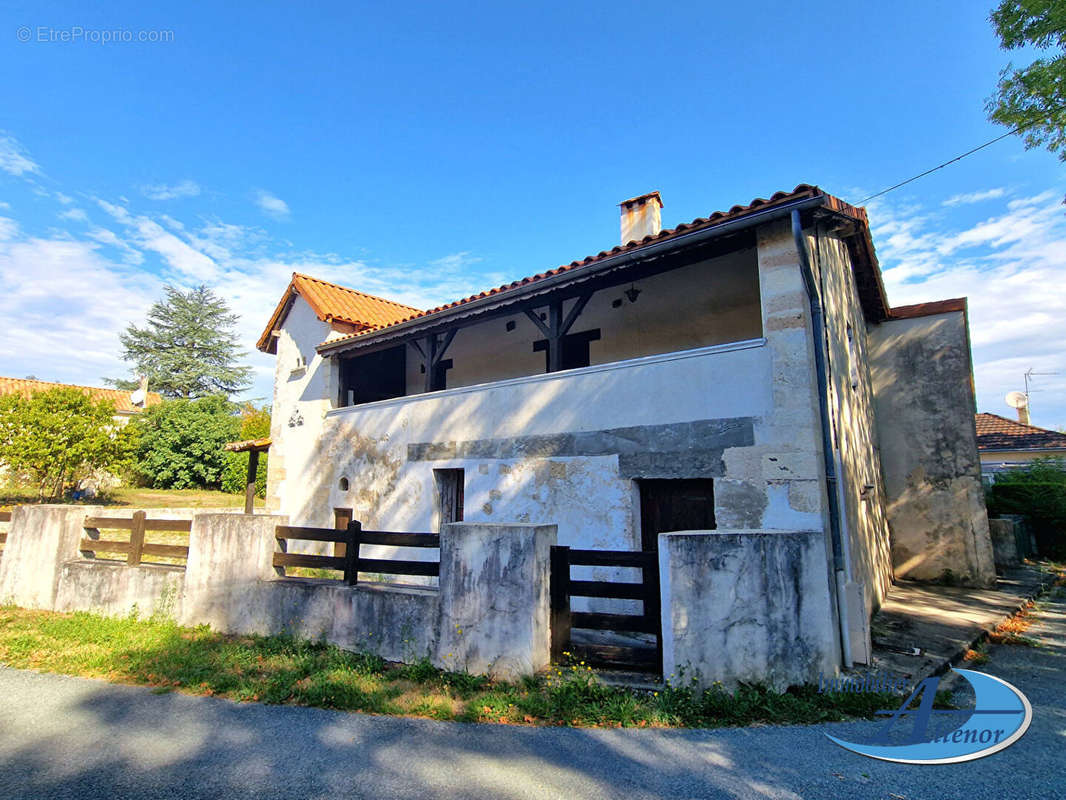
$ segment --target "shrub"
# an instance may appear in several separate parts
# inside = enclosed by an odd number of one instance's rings
[[[241,421],[238,439],[242,441],[263,438],[270,435],[270,411],[268,407],[258,408],[248,402],[241,409]],[[221,489],[226,492],[239,494],[245,492],[246,486],[249,453],[236,453],[226,452],[226,465],[222,480]],[[267,453],[260,453],[256,475],[256,495],[265,498],[267,474]]]
[[[1026,517],[1036,536],[1038,550],[1041,555],[1055,559],[1066,558],[1066,461],[1059,459],[1040,459],[1032,462],[1025,468],[999,474],[995,483],[988,489],[987,502],[990,515],[1019,514]]]
[[[16,476],[25,475],[34,482],[40,499],[61,497],[67,485],[79,477],[97,469],[111,466],[118,456],[119,447],[114,405],[105,401],[94,401],[85,392],[72,388],[58,388],[24,397],[16,395],[0,396],[0,459]]]
[[[149,408],[136,423],[138,440],[136,445],[137,463],[136,468],[146,485],[155,488],[219,488],[227,465],[226,453],[222,450],[225,444],[238,438],[241,424],[234,405],[221,396],[212,396],[193,400],[168,400]]]

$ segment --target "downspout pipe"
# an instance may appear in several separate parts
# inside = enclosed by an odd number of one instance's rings
[[[838,624],[844,667],[852,666],[846,595],[846,567],[844,561],[837,474],[828,401],[828,373],[826,364],[824,312],[819,291],[814,278],[806,241],[803,235],[799,209],[792,209],[791,214],[792,234],[800,260],[801,272],[811,311],[816,379],[821,427],[823,456],[827,495],[833,568],[835,577]]]

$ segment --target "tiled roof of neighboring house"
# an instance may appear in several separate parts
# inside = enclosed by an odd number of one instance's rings
[[[259,350],[274,351],[271,333],[279,327],[297,295],[302,296],[319,319],[328,322],[340,322],[360,330],[377,329],[423,313],[419,309],[294,272],[292,279],[257,344]]]
[[[921,317],[950,312],[966,311],[967,298],[955,298],[946,300],[928,302],[911,305],[892,307],[889,312],[890,319],[904,319]]]
[[[123,390],[83,386],[41,381],[37,380],[0,377],[0,395],[17,394],[27,397],[35,393],[58,388],[72,388],[82,390],[95,400],[106,400],[115,403],[116,413],[125,414],[140,413],[144,407],[132,405],[130,397],[131,393]],[[162,402],[162,398],[158,393],[148,392],[146,398],[145,407]]]
[[[865,289],[873,294],[882,305],[887,317],[887,303],[868,228],[868,219],[865,209],[853,206],[823,191],[819,187],[807,184],[800,184],[790,192],[779,191],[767,198],[755,198],[746,205],[735,205],[727,211],[717,211],[711,214],[643,238],[640,242],[633,241],[568,264],[431,309],[414,313],[406,317],[356,331],[346,336],[335,338],[324,344],[334,345],[340,342],[373,333],[388,327],[458,307],[476,300],[535,283],[576,268],[592,264],[603,259],[686,234],[709,228],[801,199],[822,197],[827,208],[851,217],[860,223],[865,230],[865,256],[871,263],[870,274],[860,281],[860,293]]]
[[[1033,450],[1066,449],[1066,434],[1060,433],[1015,421],[1005,417],[989,413],[977,413],[976,423],[978,447],[979,451],[1006,450]]]

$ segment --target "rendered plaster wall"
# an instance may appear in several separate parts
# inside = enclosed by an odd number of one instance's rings
[[[122,562],[97,559],[81,559],[64,562],[60,567],[58,587],[53,609],[59,611],[88,611],[105,615],[124,616],[134,613],[143,616],[158,614],[169,617],[177,617],[180,613],[180,605],[183,589],[185,568],[181,566],[145,564],[131,567]]]
[[[891,548],[869,364],[867,328],[846,244],[838,237],[820,230],[808,232],[807,241],[817,279],[820,284],[826,328],[829,399],[834,447],[837,459],[844,533],[847,541],[848,580],[859,585],[864,606],[856,611],[867,617],[880,605],[892,581]]]
[[[976,441],[971,358],[965,312],[950,312],[923,317],[888,321],[870,329],[870,358],[895,575],[920,580],[938,580],[950,576],[968,585],[988,586],[996,579]]]
[[[23,607],[65,611],[83,610],[109,614],[124,615],[136,611],[143,614],[161,613],[176,614],[180,605],[184,569],[180,567],[153,565],[130,567],[121,562],[83,557],[79,549],[80,541],[85,535],[84,522],[86,517],[112,515],[110,510],[96,506],[45,506],[17,506],[13,513],[4,555],[0,562],[0,602],[10,602]],[[126,510],[113,516],[129,516],[133,511]],[[172,510],[166,517],[178,518]]]
[[[629,284],[595,292],[569,333],[600,329],[600,339],[589,343],[590,364],[595,365],[639,357],[761,337],[761,321],[755,251],[747,249],[639,280],[634,285],[640,292],[635,302],[624,296]],[[534,342],[544,339],[544,334],[523,312],[514,316],[495,319],[459,330],[444,356],[454,364],[447,372],[447,387],[454,388],[543,373],[547,370],[545,352],[532,350]],[[424,392],[425,379],[420,354],[410,345],[407,350],[407,395]],[[575,301],[568,301],[563,308],[564,317]],[[514,323],[514,330],[507,331],[508,323]]]
[[[686,684],[692,679],[702,688],[719,681],[731,690],[740,682],[761,682],[781,691],[791,685],[817,682],[819,674],[833,675],[838,665],[823,531],[744,531],[718,530],[659,534],[660,579],[663,595],[662,617],[664,673]]]
[[[308,459],[314,455],[314,443],[321,434],[324,414],[334,406],[339,388],[336,362],[317,355],[316,346],[336,335],[327,322],[320,321],[303,298],[297,296],[279,331],[280,335],[277,339],[271,424],[272,443],[268,465],[266,506],[268,511],[278,511],[282,506],[282,496],[295,490],[291,476],[301,476],[308,468]],[[306,366],[299,366],[301,358]]]
[[[333,508],[350,508],[367,530],[436,531],[440,527],[434,469],[464,469],[465,520],[471,522],[557,523],[560,543],[589,548],[633,550],[640,548],[638,482],[640,478],[723,477],[728,452],[752,445],[757,416],[770,410],[769,352],[759,340],[741,345],[536,376],[474,388],[460,388],[332,411],[305,473],[293,478],[282,508],[299,524],[330,526]],[[770,507],[764,484],[758,492],[739,493],[724,489],[722,513],[732,510],[760,523]],[[574,577],[605,578],[615,573],[587,567]],[[626,610],[604,600],[587,606],[596,610]],[[395,549],[367,547],[367,557],[390,555]],[[395,557],[426,557],[416,551]],[[669,393],[655,387],[675,386]]]

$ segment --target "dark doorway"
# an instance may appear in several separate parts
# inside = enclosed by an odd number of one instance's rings
[[[463,521],[464,515],[464,495],[465,473],[464,469],[433,469],[437,492],[437,508],[440,526],[446,523]]]
[[[641,545],[643,550],[657,552],[657,535],[664,532],[691,530],[710,530],[716,528],[714,508],[713,479],[652,479],[640,481],[641,522]]]

